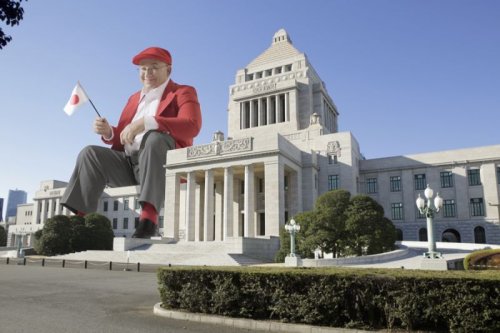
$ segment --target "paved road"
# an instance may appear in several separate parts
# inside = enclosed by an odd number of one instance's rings
[[[0,264],[0,329],[1,333],[34,332],[40,333],[75,332],[171,332],[194,333],[215,332],[219,333],[260,332],[251,330],[163,318],[153,315],[153,305],[160,301],[157,286],[156,273],[145,273],[81,269],[10,265]]]

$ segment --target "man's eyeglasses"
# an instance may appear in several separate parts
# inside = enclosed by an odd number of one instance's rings
[[[166,65],[164,66],[150,66],[152,67],[143,66],[139,67],[138,70],[141,74],[146,74],[149,72],[155,74],[159,69],[167,67]]]

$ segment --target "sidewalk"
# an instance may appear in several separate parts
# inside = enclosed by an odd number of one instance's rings
[[[298,325],[196,314],[159,309],[158,303],[160,302],[156,274],[152,273],[114,271],[95,269],[80,269],[0,264],[0,304],[2,308],[0,315],[1,331],[12,333],[25,332],[52,333],[83,332],[137,333],[135,332],[204,333],[212,332],[223,333],[291,332],[318,333],[343,332],[362,332],[364,331]],[[152,311],[156,304],[156,315]]]

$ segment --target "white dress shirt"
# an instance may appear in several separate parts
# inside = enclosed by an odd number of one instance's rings
[[[144,117],[145,130],[135,136],[133,144],[125,144],[124,148],[127,155],[131,155],[139,150],[142,139],[144,135],[147,131],[154,130],[158,128],[158,124],[154,117],[156,114],[161,98],[166,87],[170,79],[167,79],[163,84],[153,89],[146,93],[144,93],[144,89],[141,93],[140,101],[136,112],[132,120],[132,122]]]

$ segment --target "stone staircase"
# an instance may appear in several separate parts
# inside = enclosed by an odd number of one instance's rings
[[[219,242],[201,243],[176,243],[148,242],[127,251],[98,251],[92,250],[57,256],[51,258],[58,259],[84,261],[119,262],[126,263],[127,259],[131,263],[171,265],[221,266],[245,266],[262,264],[270,262],[264,260],[247,256],[240,253],[232,253],[224,244]]]

